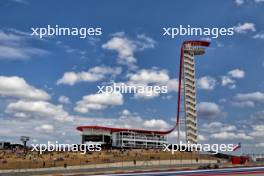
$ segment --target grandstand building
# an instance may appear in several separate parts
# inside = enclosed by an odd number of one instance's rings
[[[82,143],[91,143],[96,142],[106,147],[125,148],[159,148],[163,147],[164,144],[167,144],[167,137],[165,133],[160,131],[155,131],[143,130],[133,129],[117,128],[113,128],[98,126],[81,126],[76,128],[82,132]]]
[[[206,41],[185,41],[182,45],[181,50],[179,76],[178,92],[177,107],[176,122],[173,128],[169,130],[165,131],[158,131],[135,129],[117,128],[98,126],[80,126],[76,129],[82,132],[82,143],[94,143],[92,142],[100,143],[106,147],[127,148],[161,148],[167,143],[167,135],[177,129],[178,131],[178,142],[180,142],[179,136],[180,136],[181,127],[185,128],[186,141],[192,144],[196,144],[198,141],[197,112],[196,111],[196,99],[195,76],[195,63],[194,56],[201,55],[205,53],[205,47],[208,47],[210,43]],[[179,120],[184,121],[185,125],[180,125]],[[183,98],[183,101],[180,99]],[[183,106],[180,105],[183,103]]]

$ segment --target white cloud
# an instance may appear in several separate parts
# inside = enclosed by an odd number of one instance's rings
[[[106,75],[110,75],[115,76],[121,73],[122,71],[123,70],[119,67],[112,68],[110,67],[101,66],[97,66],[90,69],[86,72],[68,72],[64,73],[63,77],[57,81],[57,83],[58,85],[63,84],[71,85],[71,86],[77,83],[78,82],[93,82],[98,81],[104,79]]]
[[[256,103],[263,103],[264,101],[264,93],[260,92],[253,92],[251,93],[238,93],[238,94],[234,96],[233,100],[232,105],[239,107],[254,107]]]
[[[245,71],[244,71],[240,69],[235,69],[230,71],[229,70],[228,75],[234,78],[240,79],[245,77]]]
[[[22,41],[23,39],[23,37],[18,35],[16,35],[12,33],[7,33],[1,30],[0,31],[0,42],[3,43],[13,44],[13,43]]]
[[[57,41],[56,44],[58,46],[62,48],[66,51],[66,53],[78,55],[81,59],[86,59],[87,51],[79,49],[74,48],[69,45],[68,45],[61,41]]]
[[[254,107],[255,105],[256,104],[252,101],[244,101],[240,102],[232,102],[231,104],[234,106],[239,107],[243,107],[241,108],[246,107]]]
[[[168,129],[170,127],[167,122],[163,121],[165,120],[157,119],[150,119],[152,120],[148,120],[144,121],[143,126],[147,128],[158,129]]]
[[[119,52],[118,53],[118,57],[120,58],[119,63],[126,63],[124,62],[131,64],[136,62],[136,60],[134,57],[134,53],[136,49],[136,45],[130,40],[124,37],[117,37],[115,36],[106,43],[101,46],[105,49],[112,50]]]
[[[0,135],[1,139],[5,139],[9,141],[14,141],[14,143],[18,143],[21,135],[30,136],[30,143],[35,143],[36,141],[41,143],[49,141],[58,141],[63,142],[80,143],[80,134],[76,130],[76,126],[83,124],[85,124],[85,119],[89,118],[75,118],[74,121],[59,121],[50,117],[44,118],[45,117],[37,118],[31,118],[30,120],[23,118],[9,117],[7,113],[6,118],[0,118]]]
[[[170,79],[166,84],[168,91],[169,92],[177,92],[178,90],[178,86],[179,82],[178,79],[174,78],[175,79]]]
[[[201,131],[211,134],[210,133],[229,132],[237,130],[236,126],[228,124],[226,124],[219,122],[213,122],[209,123],[204,123],[202,126]]]
[[[264,133],[264,125],[262,124],[257,124],[259,125],[254,125],[253,128],[253,130],[250,134],[251,136],[256,137],[264,137],[263,135]]]
[[[254,122],[257,124],[264,124],[264,110],[259,111],[255,112],[252,116],[251,114],[251,118],[253,121]]]
[[[35,127],[34,129],[39,132],[50,133],[54,131],[54,129],[53,125],[47,124],[43,124],[43,125]]]
[[[217,81],[213,78],[209,76],[205,76],[200,78],[197,80],[197,87],[200,89],[209,90],[213,90],[215,88],[216,84]]]
[[[217,101],[220,103],[226,103],[227,101],[227,99],[226,98],[222,98]]]
[[[221,122],[213,122],[209,123],[206,123],[202,125],[201,131],[209,135],[210,139],[223,140],[238,140],[236,139],[245,140],[250,140],[254,139],[252,136],[246,133],[242,130],[239,130],[238,132],[238,128],[235,126],[230,124],[226,124]]]
[[[252,137],[247,135],[248,134],[242,133],[226,132],[219,132],[221,133],[217,133],[210,135],[211,138],[221,140],[228,140],[239,139],[250,140],[254,139]]]
[[[244,0],[235,0],[235,2],[238,6],[244,4]]]
[[[128,76],[129,80],[126,84],[126,85],[138,87],[145,87],[144,91],[138,91],[135,95],[136,98],[153,99],[151,98],[157,97],[161,94],[156,92],[155,93],[154,89],[150,89],[148,88],[153,88],[155,86],[159,86],[161,90],[167,88],[167,92],[174,92],[178,91],[178,80],[176,79],[170,79],[169,75],[167,70],[159,70],[156,68],[152,68],[154,69],[142,69],[133,74],[129,74]]]
[[[216,103],[212,102],[201,102],[197,104],[197,110],[198,116],[199,116],[211,119],[218,117],[222,114],[220,108]]]
[[[235,4],[239,6],[244,4],[251,3],[249,4],[256,3],[256,4],[263,3],[264,1],[264,0],[234,0]]]
[[[137,73],[130,76],[130,81],[132,82],[148,84],[151,83],[161,84],[166,82],[170,79],[166,70],[156,70],[148,69],[150,70],[144,69],[140,70]]]
[[[118,53],[118,63],[126,65],[131,66],[131,68],[135,68],[135,64],[137,61],[134,55],[136,53],[135,52],[144,50],[150,48],[154,48],[156,44],[156,42],[152,39],[144,34],[138,35],[136,40],[132,40],[126,37],[124,33],[119,33],[117,34],[116,34],[106,43],[102,45],[102,48],[115,51]]]
[[[33,48],[22,48],[7,46],[1,46],[0,44],[0,59],[18,60],[22,60],[27,59],[31,57],[31,55],[37,55],[41,56],[45,54],[47,54],[47,52],[41,49]]]
[[[177,142],[178,138],[178,132],[177,131],[173,131],[169,134],[168,135],[168,141],[169,143],[173,143],[174,144],[176,140]],[[185,142],[186,140],[186,135],[185,131],[181,130],[180,131],[180,137],[179,135],[180,141]]]
[[[235,82],[236,81],[227,76],[223,76],[221,77],[222,79],[222,86],[233,85],[234,85]]]
[[[148,130],[167,130],[172,126],[166,126],[166,122],[162,122],[163,120],[157,117],[145,118],[142,117],[137,114],[126,109],[120,113],[120,117],[114,118],[108,117],[108,118],[85,116],[70,116],[75,120],[69,121],[59,121],[53,118],[62,112],[57,113],[55,109],[53,113],[47,112],[43,112],[43,109],[49,109],[45,111],[51,111],[50,107],[46,108],[42,108],[34,106],[31,104],[27,104],[27,106],[20,108],[19,112],[22,111],[29,115],[32,114],[27,118],[31,118],[29,124],[29,119],[21,118],[23,117],[10,117],[16,112],[18,112],[18,108],[12,113],[6,114],[6,118],[0,118],[0,135],[1,139],[11,141],[9,140],[14,140],[15,142],[19,142],[19,137],[22,135],[30,136],[31,139],[35,139],[39,142],[54,141],[59,140],[60,142],[71,143],[80,143],[80,134],[76,129],[77,126],[86,125],[95,125],[112,127],[123,128],[143,129]],[[157,122],[150,125],[143,125],[146,124],[150,124],[147,122],[153,122]]]
[[[117,118],[83,118],[83,121],[88,125],[96,125],[112,127],[123,128],[141,129],[150,130],[167,130],[171,128],[171,126],[165,121],[159,118],[146,118],[147,120],[144,118],[140,116],[137,113],[133,112],[128,111],[130,110],[125,109],[121,113],[120,112],[121,116]]]
[[[241,79],[245,77],[245,71],[241,69],[234,69],[230,71],[227,74],[227,75],[221,77],[222,80],[221,85],[223,86],[227,86],[231,89],[237,88],[236,87],[236,80],[234,79]]]
[[[74,118],[67,113],[69,112],[64,111],[62,107],[63,106],[57,106],[52,104],[48,102],[42,101],[30,101],[18,100],[20,101],[9,103],[6,109],[6,113],[13,115],[14,117],[23,118],[49,118],[54,119],[60,121],[72,121],[73,119]]]
[[[149,37],[144,34],[141,34],[137,35],[137,41],[134,42],[136,43],[139,50],[144,50],[150,48],[154,48],[156,45],[157,44],[156,41]]]
[[[65,104],[69,104],[70,103],[70,99],[68,97],[64,96],[60,96],[58,100],[60,103]]]
[[[74,110],[80,113],[87,113],[91,111],[92,110],[101,110],[106,108],[109,106],[113,106],[122,105],[124,101],[123,102],[123,97],[121,93],[117,92],[110,93],[104,92],[105,93],[96,94],[92,94],[84,96],[81,100],[77,102],[75,107]]]
[[[9,77],[4,76],[0,76],[0,96],[6,97],[4,96],[10,97],[21,98],[35,100],[46,100],[50,99],[50,98],[49,94],[42,90],[36,88],[28,84],[23,78],[15,76]]]
[[[42,49],[37,48],[29,46],[28,41],[29,38],[19,34],[20,33],[10,32],[12,31],[7,32],[0,30],[0,59],[15,60],[23,60],[31,58],[33,56],[41,56],[47,54],[48,54],[48,52]]]
[[[17,3],[25,4],[23,5],[28,4],[30,3],[26,0],[10,0]]]
[[[131,115],[131,112],[129,110],[125,109],[124,109],[121,114],[126,116]]]
[[[198,141],[204,141],[208,140],[207,137],[201,134],[199,134],[198,137]]]
[[[257,142],[256,147],[264,147],[264,143],[258,143]]]
[[[253,23],[246,22],[242,24],[239,23],[236,27],[235,25],[234,30],[238,33],[246,33],[250,31],[254,32],[255,30],[256,32],[255,24]]]
[[[264,0],[253,0],[257,3],[264,3]]]
[[[260,33],[259,33],[253,36],[254,39],[264,39],[264,32]]]

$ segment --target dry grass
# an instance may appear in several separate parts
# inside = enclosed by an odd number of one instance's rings
[[[185,152],[178,152],[173,155],[168,152],[163,152],[159,150],[151,150],[137,149],[139,150],[133,149],[135,150],[128,150],[124,151],[116,150],[86,153],[87,154],[82,154],[75,152],[48,152],[40,155],[36,152],[30,152],[25,156],[20,152],[4,151],[0,151],[0,169],[15,169],[34,168],[53,167],[62,166],[65,164],[73,166],[76,165],[86,165],[91,164],[110,163],[126,161],[140,161],[163,160],[172,160],[197,159],[195,158],[202,159],[215,159],[208,155],[195,153]]]

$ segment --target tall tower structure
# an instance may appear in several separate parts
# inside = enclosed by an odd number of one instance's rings
[[[205,53],[203,48],[197,47],[193,47],[189,44],[185,44],[184,46],[183,57],[184,62],[183,63],[183,71],[184,99],[185,119],[186,138],[187,142],[193,143],[195,144],[198,142],[197,123],[196,98],[196,94],[195,73],[195,63],[194,56],[197,55],[201,55]]]
[[[209,46],[210,43],[205,41],[186,41],[182,44],[180,66],[179,81],[178,104],[177,119],[176,127],[178,128],[178,139],[179,141],[180,131],[179,121],[180,117],[181,94],[182,92],[180,91],[183,91],[183,103],[185,126],[186,142],[193,143],[191,144],[196,144],[198,141],[198,129],[197,122],[196,99],[196,89],[195,78],[196,80],[195,73],[195,61],[194,57],[197,55],[201,55],[205,53],[205,47]]]

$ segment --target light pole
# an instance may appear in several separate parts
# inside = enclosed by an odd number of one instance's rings
[[[26,145],[27,143],[30,139],[30,137],[26,136],[21,136],[20,139],[23,144],[24,152],[25,155],[26,153]]]

